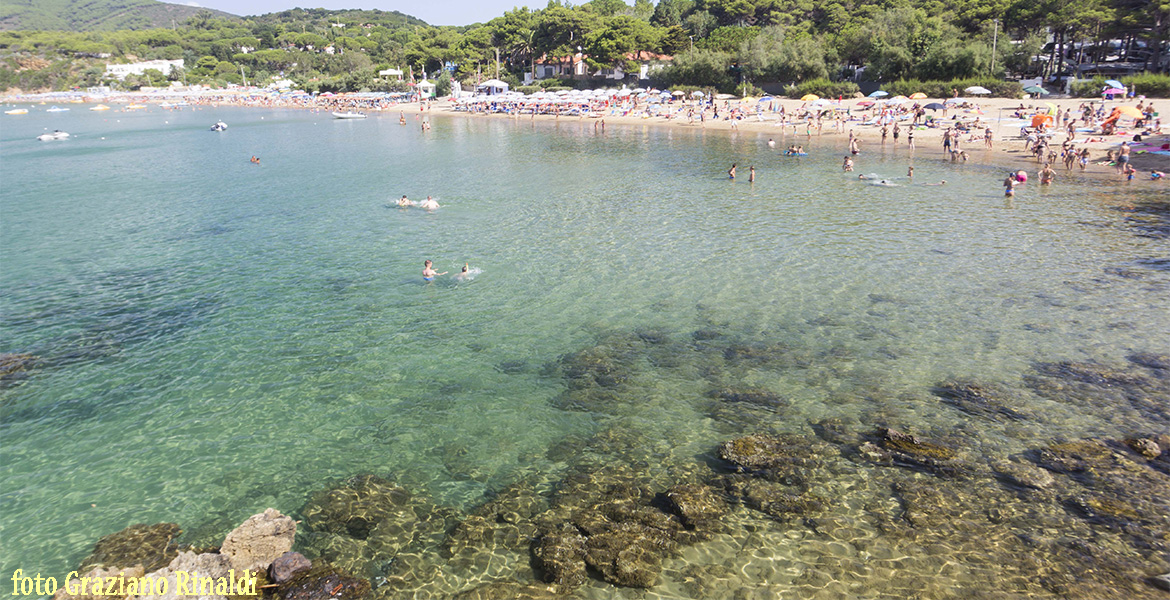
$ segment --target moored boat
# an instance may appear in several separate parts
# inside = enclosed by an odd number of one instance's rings
[[[37,137],[38,140],[43,141],[55,141],[68,139],[71,135],[69,133],[58,130],[51,133],[43,134]]]
[[[5,114],[12,115],[19,115],[28,114],[28,109],[13,109],[5,112]]]
[[[90,108],[89,110],[94,111],[103,111],[110,110],[110,107],[103,104],[98,105]]]
[[[338,119],[358,119],[367,118],[366,114],[360,112],[350,111],[345,112],[332,112],[333,116]]]

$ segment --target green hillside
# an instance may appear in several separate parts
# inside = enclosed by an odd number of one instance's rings
[[[76,31],[107,31],[123,29],[139,30],[157,27],[171,27],[173,22],[180,24],[200,11],[208,11],[204,8],[159,2],[155,0],[3,0],[0,4],[0,30],[53,30]],[[237,18],[233,15],[219,11],[209,11],[219,18]]]

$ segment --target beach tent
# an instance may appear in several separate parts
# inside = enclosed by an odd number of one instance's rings
[[[476,86],[475,90],[477,94],[481,94],[490,96],[504,93],[508,91],[509,87],[508,83],[495,79],[489,79]]]
[[[416,86],[421,98],[431,98],[435,96],[436,86],[424,78]]]

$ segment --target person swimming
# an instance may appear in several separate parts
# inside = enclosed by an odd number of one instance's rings
[[[465,263],[460,272],[454,276],[454,279],[459,280],[464,280],[469,279],[471,275],[468,263]]]
[[[419,207],[424,209],[431,210],[437,209],[441,206],[431,196],[427,196],[426,200],[425,200],[418,204]]]
[[[438,273],[433,268],[433,264],[431,260],[428,259],[424,261],[423,279],[429,282],[434,280],[436,276],[446,275],[447,272]]]
[[[398,207],[408,207],[415,206],[415,202],[408,199],[406,195],[403,195],[397,202]]]

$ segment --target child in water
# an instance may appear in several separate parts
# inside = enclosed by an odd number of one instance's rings
[[[433,268],[433,264],[431,260],[428,259],[424,261],[424,267],[423,274],[424,280],[429,282],[434,280],[436,276],[446,275],[448,272],[437,273]]]

